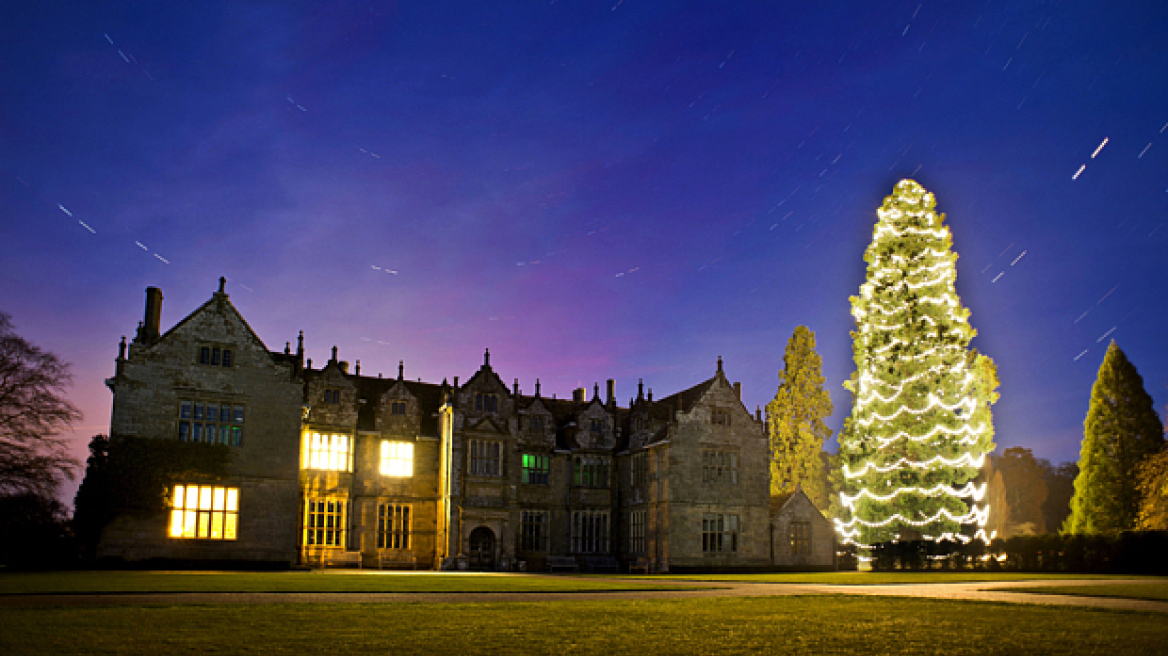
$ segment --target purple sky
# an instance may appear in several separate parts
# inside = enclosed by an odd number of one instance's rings
[[[623,405],[641,377],[661,397],[710,377],[720,354],[750,409],[774,397],[785,342],[799,323],[816,331],[839,428],[852,400],[840,384],[852,371],[848,296],[858,293],[877,206],[899,178],[912,176],[936,195],[954,233],[959,291],[980,334],[973,344],[996,359],[1003,385],[995,419],[999,446],[1023,445],[1054,461],[1076,460],[1090,389],[1108,340],[1114,338],[1138,367],[1161,412],[1168,397],[1168,298],[1168,9],[1160,2],[657,2],[614,0],[607,2],[332,2],[310,11],[285,4],[8,2],[0,10],[0,310],[11,313],[18,332],[74,363],[73,398],[86,415],[75,434],[79,456],[89,435],[108,430],[110,376],[120,335],[133,335],[150,284],[164,290],[163,325],[167,328],[208,298],[223,274],[235,304],[272,350],[305,331],[308,355],[323,364],[332,345],[366,372],[393,374],[403,358],[407,376],[434,381],[473,374],[487,346],[502,378],[558,395],[614,377]]]

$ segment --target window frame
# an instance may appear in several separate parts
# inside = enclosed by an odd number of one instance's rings
[[[521,483],[529,485],[548,485],[550,476],[550,457],[546,454],[525,452],[521,454]]]
[[[306,500],[304,515],[304,545],[311,549],[347,549],[348,530],[347,526],[349,499],[340,497],[311,497]]]
[[[247,413],[246,406],[235,401],[219,399],[186,397],[178,399],[177,424],[177,440],[185,442],[200,442],[222,444],[230,446],[242,446],[243,429]],[[215,433],[215,439],[209,439],[208,426]],[[215,407],[215,419],[210,419],[210,410]]]
[[[302,441],[302,447],[301,470],[352,472],[354,438],[350,435],[342,433],[322,433],[315,431],[304,431]],[[324,438],[330,438],[326,444]]]
[[[704,513],[702,517],[702,549],[703,555],[710,555],[728,553],[737,553],[739,545],[740,526],[738,514],[726,513]]]
[[[379,472],[382,477],[405,478],[412,478],[414,473],[415,444],[409,441],[401,440],[391,440],[383,439],[380,443],[379,451],[380,455],[379,466]]]
[[[518,545],[520,551],[535,552],[548,552],[549,545],[550,523],[548,510],[525,509],[521,511]]]
[[[386,550],[410,550],[411,526],[413,517],[412,504],[391,502],[383,502],[378,504],[377,549]]]
[[[503,453],[502,442],[494,440],[471,439],[468,444],[467,455],[468,461],[467,466],[468,476],[497,478],[503,475]]]
[[[570,552],[576,554],[608,554],[610,536],[609,525],[610,510],[573,510],[570,519]]]
[[[240,491],[239,487],[177,483],[172,485],[170,499],[171,510],[167,538],[189,540],[234,541],[238,539]]]
[[[790,554],[794,556],[809,556],[811,553],[811,539],[812,527],[810,521],[791,521],[788,525],[788,535]]]

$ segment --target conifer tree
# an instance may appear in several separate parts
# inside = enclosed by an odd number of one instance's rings
[[[866,252],[867,276],[858,296],[850,298],[857,329],[852,334],[856,371],[845,385],[854,394],[853,409],[840,435],[841,491],[836,526],[844,542],[865,546],[893,539],[919,536],[931,539],[988,539],[983,529],[988,513],[984,486],[972,483],[994,443],[990,407],[997,399],[997,375],[993,361],[968,346],[977,332],[968,324],[969,313],[954,290],[956,271],[950,231],[935,210],[935,197],[913,180],[901,180],[883,203],[871,243]]]
[[[1105,355],[1092,390],[1089,409],[1084,425],[1084,435],[1070,514],[1064,531],[1074,534],[1111,534],[1136,528],[1140,498],[1137,469],[1143,459],[1159,451],[1164,443],[1162,428],[1151,397],[1145,390],[1142,377],[1113,340]]]
[[[767,404],[767,423],[772,455],[771,468],[771,495],[793,492],[799,485],[816,506],[822,509],[827,507],[827,477],[821,454],[825,442],[833,433],[824,421],[833,411],[830,395],[824,385],[821,356],[817,353],[814,332],[804,326],[798,326],[789,340],[784,355],[784,366],[779,375],[779,385],[775,398]]]

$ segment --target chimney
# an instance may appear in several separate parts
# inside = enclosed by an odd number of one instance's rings
[[[733,388],[737,398],[741,401],[741,382],[733,382]]]
[[[612,406],[615,402],[615,383],[614,379],[607,379],[607,384],[606,405]]]
[[[586,389],[582,387],[573,390],[573,401],[576,403],[581,404],[585,402],[586,396]]]
[[[146,293],[145,312],[142,336],[146,343],[153,343],[160,335],[161,314],[163,297],[162,291],[156,287],[146,287]]]
[[[520,392],[519,387],[519,379],[515,377],[513,387],[513,395],[518,397]]]

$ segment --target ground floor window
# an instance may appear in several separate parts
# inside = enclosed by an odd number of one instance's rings
[[[306,508],[305,529],[305,545],[310,546],[333,547],[345,547],[346,508],[347,504],[345,500],[329,498],[313,498],[308,500]]]
[[[547,511],[525,510],[521,512],[520,535],[520,549],[527,551],[547,551],[548,535],[549,528],[548,515]]]
[[[172,505],[169,537],[221,540],[235,540],[237,537],[239,489],[218,486],[196,485],[174,485],[172,491]]]
[[[739,516],[735,514],[704,514],[702,522],[702,549],[704,553],[736,552],[738,547],[739,521]]]
[[[642,554],[646,552],[646,528],[647,512],[643,510],[630,512],[630,553],[637,554]]]
[[[410,549],[410,534],[411,506],[407,504],[380,504],[378,508],[378,548],[385,549]]]
[[[607,553],[609,549],[609,511],[597,511],[576,511],[572,512],[571,551],[575,553],[589,554],[594,553]]]
[[[792,555],[801,555],[805,556],[810,554],[810,541],[811,527],[810,522],[796,521],[792,521],[789,525],[789,535],[790,551]]]

